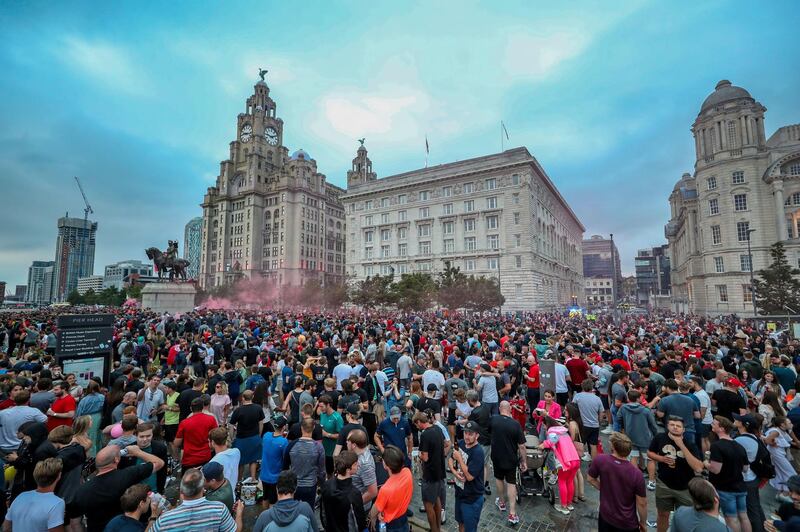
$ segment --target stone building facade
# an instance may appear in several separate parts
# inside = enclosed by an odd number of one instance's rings
[[[425,168],[378,179],[363,144],[358,150],[347,177],[347,192],[342,198],[347,217],[347,273],[354,281],[378,274],[382,275],[427,272],[434,276],[449,262],[468,275],[496,277],[506,300],[502,310],[532,310],[560,308],[583,300],[581,244],[584,227],[535,158],[523,147],[472,159]]]
[[[203,201],[202,241],[199,277],[200,286],[207,288],[223,285],[243,278],[272,280],[282,285],[302,285],[311,280],[323,283],[343,281],[344,275],[345,222],[340,197],[344,190],[327,182],[325,176],[317,170],[316,161],[301,148],[290,155],[283,143],[284,123],[276,114],[276,105],[265,82],[260,80],[254,87],[254,93],[245,101],[245,111],[237,116],[237,138],[231,142],[229,158],[220,163],[220,172],[215,185],[208,188]]]
[[[770,265],[769,246],[780,240],[785,244],[789,261],[794,265],[800,264],[800,124],[783,126],[767,138],[764,125],[765,107],[754,99],[748,91],[723,79],[703,103],[692,128],[695,142],[696,158],[694,174],[685,173],[675,186],[670,196],[671,219],[664,229],[670,249],[673,310],[710,315],[734,314],[745,316],[753,316],[750,270],[758,271]]]

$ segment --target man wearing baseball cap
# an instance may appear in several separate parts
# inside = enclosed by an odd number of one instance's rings
[[[205,484],[205,495],[207,500],[222,502],[232,513],[234,500],[233,488],[224,476],[224,467],[219,462],[209,462],[202,467]]]
[[[374,442],[382,454],[385,447],[389,445],[393,445],[403,451],[406,467],[411,467],[411,462],[410,458],[413,447],[413,440],[411,428],[407,419],[403,417],[399,407],[395,406],[390,409],[389,416],[380,423],[374,437]]]
[[[712,396],[712,405],[715,405],[717,410],[716,414],[724,417],[733,422],[733,414],[745,415],[747,412],[745,399],[737,392],[742,387],[742,383],[736,377],[730,377],[725,382],[723,388],[715,391]]]
[[[484,451],[478,443],[479,427],[475,421],[469,421],[463,426],[464,439],[457,442],[456,446],[448,461],[448,466],[455,478],[455,518],[459,525],[460,532],[476,532],[480,520],[480,516],[484,501]]]

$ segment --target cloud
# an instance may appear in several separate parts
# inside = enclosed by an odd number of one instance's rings
[[[574,31],[561,31],[554,33],[533,33],[523,30],[516,30],[507,37],[504,55],[504,68],[509,75],[516,78],[544,79],[550,75],[559,65],[575,57],[585,50],[591,40],[589,33]]]
[[[70,67],[81,72],[96,83],[108,89],[125,92],[130,95],[146,95],[151,93],[152,86],[143,68],[137,68],[128,52],[123,48],[104,41],[89,41],[83,38],[75,36],[68,36],[63,39],[54,53],[66,64]]]

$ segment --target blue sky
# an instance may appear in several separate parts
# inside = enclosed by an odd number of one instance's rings
[[[110,261],[143,257],[143,248],[183,236],[183,224],[197,214],[205,189],[212,183],[235,135],[236,115],[243,109],[261,66],[270,69],[267,79],[285,126],[284,139],[290,150],[305,148],[332,182],[342,186],[359,138],[365,135],[376,172],[385,176],[423,166],[425,133],[431,145],[430,164],[438,164],[500,151],[499,121],[504,120],[512,137],[505,147],[524,145],[537,157],[591,234],[615,234],[627,273],[637,249],[664,243],[663,227],[669,216],[667,197],[679,175],[694,168],[693,141],[689,130],[703,100],[721,78],[747,88],[767,109],[767,135],[782,125],[800,122],[800,64],[796,36],[800,21],[800,2],[713,2],[364,2],[4,2],[0,14],[0,280],[22,285],[32,260],[53,260],[57,218],[67,211],[81,217],[83,202],[71,176],[80,175],[99,223],[96,274]]]

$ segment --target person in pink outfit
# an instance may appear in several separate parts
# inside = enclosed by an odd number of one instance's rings
[[[555,391],[550,390],[546,390],[543,395],[544,398],[538,403],[533,416],[537,421],[537,429],[540,439],[544,439],[544,436],[542,427],[545,417],[549,417],[555,419],[562,417],[562,410],[560,405],[556,401]]]
[[[571,505],[575,494],[575,478],[580,467],[580,457],[567,429],[561,425],[552,417],[546,416],[544,420],[546,428],[546,439],[540,444],[540,448],[553,450],[560,467],[556,467],[561,505],[555,508],[563,514],[568,514],[575,508]]]

